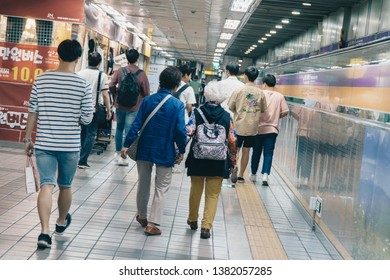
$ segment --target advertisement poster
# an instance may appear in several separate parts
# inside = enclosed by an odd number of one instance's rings
[[[0,14],[7,15],[11,15],[17,17],[37,18],[38,19],[58,21],[82,23],[84,19],[84,0],[72,0],[62,1],[42,0],[38,1],[32,0],[17,1],[11,0],[2,0],[0,7]]]
[[[38,75],[48,70],[57,68],[58,64],[58,56],[56,47],[40,46],[21,44],[0,42],[0,140],[13,141],[20,141],[23,137],[23,131],[26,125],[28,112],[29,98],[33,82]]]

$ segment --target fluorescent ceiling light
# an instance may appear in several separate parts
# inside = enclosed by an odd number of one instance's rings
[[[226,40],[230,40],[233,34],[229,33],[222,33],[220,37],[220,39]]]
[[[274,30],[271,30],[270,32],[271,34],[275,34],[278,33]]]
[[[241,63],[241,62],[244,60],[240,59],[237,61]]]
[[[223,54],[219,53],[214,53],[214,54],[215,57],[219,57]]]
[[[289,19],[283,19],[281,22],[285,24],[289,24]]]
[[[237,29],[237,28],[241,22],[240,20],[236,20],[226,19],[224,26],[225,29],[235,29],[233,30]]]
[[[215,52],[217,53],[221,53],[225,50],[221,49],[216,49]]]
[[[225,43],[217,43],[217,48],[225,48],[227,44]]]
[[[306,2],[302,3],[303,6],[311,6],[311,3],[304,3]]]
[[[251,46],[254,48],[256,48],[258,46],[254,44],[254,45]]]
[[[236,12],[247,12],[247,11],[249,8],[253,1],[254,0],[234,0],[231,6],[230,10]]]
[[[300,12],[298,11],[292,11],[292,14],[295,15],[300,15]]]
[[[272,35],[268,33],[266,34],[264,35],[268,37],[269,37],[273,36]]]
[[[264,37],[260,38],[265,41],[269,39],[265,37]]]
[[[264,43],[264,41],[262,40],[258,40],[258,43]]]
[[[275,25],[275,28],[280,29],[284,28],[283,27],[282,25]]]

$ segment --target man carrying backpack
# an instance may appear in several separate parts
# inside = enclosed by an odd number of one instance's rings
[[[131,49],[126,52],[126,57],[129,63],[126,67],[122,67],[115,72],[109,84],[109,89],[113,96],[115,103],[117,123],[115,137],[115,145],[116,151],[114,156],[118,163],[118,165],[127,166],[129,163],[129,158],[124,159],[119,156],[122,148],[123,140],[135,119],[141,102],[142,102],[143,98],[150,95],[150,85],[146,73],[143,71],[136,65],[139,57],[139,53],[136,49]]]

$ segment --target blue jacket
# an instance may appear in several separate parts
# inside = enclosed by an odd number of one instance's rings
[[[137,160],[147,161],[170,167],[174,167],[175,153],[175,142],[181,154],[185,154],[186,138],[186,131],[184,117],[184,104],[175,97],[170,97],[165,103],[150,120],[144,129],[138,143],[137,154]],[[152,111],[167,94],[173,94],[168,89],[162,88],[156,93],[146,97],[143,99],[136,117],[125,139],[124,146],[128,148],[135,140],[138,132],[141,128],[143,123]]]

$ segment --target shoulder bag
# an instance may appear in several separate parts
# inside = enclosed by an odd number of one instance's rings
[[[106,107],[102,104],[99,103],[99,98],[101,91],[101,77],[102,73],[103,72],[99,71],[97,87],[96,98],[95,108],[96,112],[95,113],[97,125],[98,128],[104,128],[106,123]]]
[[[138,131],[137,136],[133,143],[130,146],[127,151],[127,155],[133,160],[135,161],[136,160],[137,152],[138,142],[143,131],[146,125],[149,121],[154,115],[169,98],[173,96],[171,95],[167,95],[149,115],[143,124],[140,130]]]

